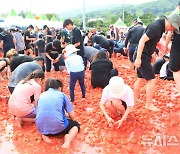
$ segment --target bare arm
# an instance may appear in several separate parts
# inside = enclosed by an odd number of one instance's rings
[[[100,108],[107,120],[110,127],[113,127],[114,120],[108,115],[103,104],[100,103]]]
[[[78,42],[73,45],[76,47],[78,47],[80,44],[80,42]]]
[[[168,32],[166,37],[165,46],[165,53],[167,53],[168,49],[168,45],[171,40],[171,39],[173,32],[169,31]]]
[[[50,56],[49,53],[45,53],[48,58],[52,61],[53,60]]]
[[[135,67],[138,68],[141,66],[141,58],[144,47],[146,42],[149,41],[150,38],[145,34],[141,37],[141,38],[139,42],[137,53],[137,56],[135,62]]]
[[[70,113],[68,113],[70,118],[73,120],[75,120],[75,113],[73,109]]]
[[[6,66],[6,62],[5,61],[1,61],[0,64],[0,69],[5,66]]]
[[[108,115],[103,104],[100,103],[100,108],[103,113],[105,117],[108,116]]]
[[[133,107],[128,106],[126,110],[121,119],[116,122],[118,125],[118,129],[120,127],[124,120],[126,120],[129,113],[131,112],[132,108]]]
[[[127,119],[128,114],[131,112],[132,108],[133,107],[128,106],[126,110],[121,119],[122,121],[122,122]]]

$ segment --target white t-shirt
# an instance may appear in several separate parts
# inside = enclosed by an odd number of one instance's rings
[[[127,88],[125,94],[122,96],[120,100],[124,101],[127,105],[128,106],[134,106],[134,99],[133,90],[127,85],[126,84]],[[106,101],[112,101],[116,98],[113,98],[110,96],[108,91],[109,87],[110,86],[106,86],[103,90],[101,99],[100,103],[103,104],[105,104]]]
[[[167,70],[166,72],[167,68],[167,64],[170,62],[168,61],[166,62],[162,65],[162,66],[160,70],[160,77],[167,77]]]

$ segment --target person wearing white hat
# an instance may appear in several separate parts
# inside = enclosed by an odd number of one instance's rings
[[[66,46],[64,50],[65,54],[64,55],[66,59],[65,58],[65,63],[67,70],[67,71],[70,75],[70,80],[69,84],[70,90],[70,94],[71,102],[74,102],[74,90],[77,79],[78,80],[81,88],[82,94],[82,98],[85,98],[85,91],[84,76],[84,72],[85,74],[84,69],[84,64],[83,60],[81,56],[77,55],[77,51],[78,53],[79,49],[75,48],[75,46],[71,44],[70,44]]]
[[[110,127],[113,127],[114,123],[118,125],[118,129],[120,127],[124,120],[126,120],[128,115],[131,111],[134,105],[134,100],[133,91],[129,86],[125,84],[123,79],[122,78],[118,76],[115,76],[111,78],[108,85],[103,89],[102,95],[100,103],[100,108],[107,120]],[[119,120],[115,122],[114,121],[110,116],[110,115],[107,114],[106,109],[107,109],[113,114],[117,115],[122,114],[122,118]]]

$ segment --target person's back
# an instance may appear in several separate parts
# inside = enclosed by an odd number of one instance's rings
[[[23,38],[21,34],[22,33],[16,32],[15,31],[14,36],[16,40],[16,51],[18,52],[23,51],[25,47]]]
[[[41,86],[32,79],[26,83],[23,83],[23,81],[20,81],[17,85],[12,94],[9,100],[9,110],[12,115],[21,116],[19,117],[24,116],[29,114],[27,113],[30,113],[32,108],[30,96],[31,97],[32,95],[39,96],[41,92]],[[37,98],[36,99],[37,101]]]
[[[92,62],[93,58],[94,55],[99,52],[99,50],[93,47],[89,46],[84,46],[84,50],[85,56],[89,62]]]
[[[21,64],[27,62],[32,62],[34,59],[31,57],[27,55],[17,54],[19,55],[14,56],[11,61],[10,64],[10,71],[12,72]]]
[[[72,54],[66,59],[65,60],[65,64],[67,68],[67,70],[69,73],[72,72],[80,72],[84,70],[84,63],[82,57],[76,54]]]
[[[39,39],[37,42],[37,44],[36,44],[38,48],[39,53],[44,53],[45,51],[45,41],[43,39]]]
[[[9,32],[5,31],[2,31],[0,34],[0,40],[3,40],[4,42],[3,48],[4,52],[4,56],[6,56],[7,51],[9,51],[12,47],[14,50],[15,46],[13,40],[13,34],[12,36]]]
[[[146,43],[144,47],[144,49],[142,53],[143,55],[147,55],[149,56],[153,54],[156,48],[156,46],[162,36],[162,35],[165,31],[165,19],[159,19],[155,21],[150,24],[145,30],[145,32],[149,37],[150,38]],[[152,34],[152,29],[154,30]]]
[[[52,143],[50,138],[47,136],[53,136],[62,134],[66,134],[64,140],[65,140],[63,146],[62,144],[62,148],[69,148],[70,144],[73,139],[77,134],[80,129],[80,124],[76,121],[74,121],[75,117],[73,107],[69,100],[65,94],[61,92],[63,87],[63,83],[58,79],[54,79],[50,78],[46,80],[45,85],[45,92],[43,92],[40,96],[38,101],[37,112],[35,121],[37,129],[42,136],[42,137],[45,142]],[[66,117],[68,114],[68,118]]]
[[[29,75],[29,74],[38,69],[42,69],[42,67],[40,65],[33,61],[34,62],[26,62],[22,64],[21,64],[16,68],[12,74],[11,79],[10,77],[10,82],[8,86],[9,87],[15,87],[18,83],[18,82]]]
[[[106,48],[107,46],[108,44],[109,46],[109,41],[104,37],[100,35],[94,35],[92,38],[92,43],[94,44],[95,43],[100,45],[101,47]]]
[[[68,124],[67,119],[64,113],[64,111],[65,105],[68,100],[67,96],[66,96],[61,92],[55,89],[51,88],[41,94],[38,103],[38,108],[36,118],[36,124],[39,132],[43,134],[55,134],[61,132],[67,125]],[[45,121],[43,120],[46,119]]]
[[[90,66],[90,68],[92,71],[92,75],[97,76],[106,76],[110,75],[110,71],[113,67],[113,65],[111,61],[107,59],[98,59],[94,61],[93,61]]]
[[[128,36],[129,34],[130,36],[130,44],[138,45],[139,41],[142,36],[145,29],[142,27],[144,26],[138,25],[129,30]]]

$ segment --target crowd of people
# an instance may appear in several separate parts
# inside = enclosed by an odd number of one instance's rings
[[[42,31],[30,24],[23,35],[18,29],[13,29],[7,30],[0,28],[0,61],[0,81],[8,77],[9,81],[8,88],[11,94],[8,103],[9,107],[9,111],[12,116],[14,126],[22,127],[22,121],[34,121],[40,134],[46,142],[51,143],[49,136],[61,134],[65,134],[63,148],[68,148],[71,142],[80,130],[80,125],[76,120],[73,105],[75,98],[75,85],[78,80],[82,93],[82,100],[86,98],[86,89],[84,81],[86,69],[91,69],[91,85],[94,89],[98,87],[103,89],[102,96],[100,102],[100,108],[102,112],[107,120],[110,127],[117,123],[118,127],[126,120],[129,114],[138,100],[139,91],[145,79],[147,81],[146,92],[146,103],[145,108],[154,111],[160,111],[154,104],[152,100],[154,96],[156,83],[155,74],[160,74],[161,79],[175,80],[178,93],[177,97],[180,96],[180,47],[178,43],[180,42],[180,4],[178,4],[178,11],[174,12],[170,15],[153,22],[144,29],[142,20],[136,19],[133,20],[133,26],[124,34],[111,25],[107,33],[104,32],[100,29],[96,30],[94,29],[84,32],[77,28],[71,19],[66,19],[63,24],[63,29],[59,31],[44,25]],[[131,71],[137,72],[137,79],[134,85],[134,89],[130,88],[119,75],[118,69],[114,68],[113,63],[110,59],[118,57],[116,55],[128,57]],[[69,88],[70,100],[63,92],[63,84],[59,77],[61,71],[66,71],[69,75]],[[122,115],[121,120],[115,121],[107,114],[110,112],[117,116]],[[43,93],[40,85],[45,81],[45,90]],[[57,78],[51,78],[53,69]],[[172,43],[171,47],[168,49],[170,42]],[[44,81],[45,77],[48,80]]]

